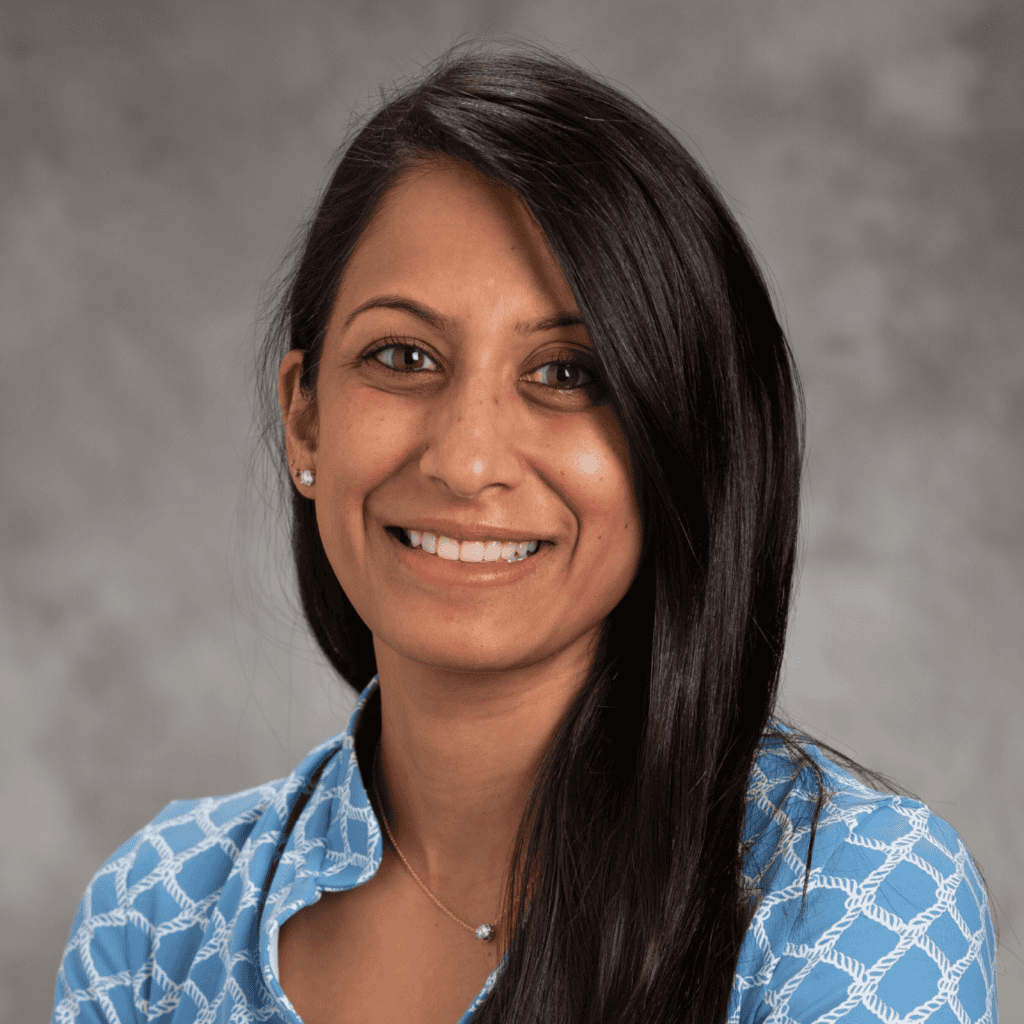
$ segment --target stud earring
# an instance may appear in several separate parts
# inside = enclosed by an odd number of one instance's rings
[[[313,484],[315,479],[315,475],[313,471],[309,470],[304,470],[300,471],[294,468],[294,462],[290,462],[289,464],[292,469],[292,475],[298,478],[300,483],[304,485],[309,486]]]

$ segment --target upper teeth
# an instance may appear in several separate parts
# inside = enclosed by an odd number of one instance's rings
[[[518,542],[456,540],[449,537],[402,528],[412,547],[421,547],[425,551],[449,560],[458,560],[470,562],[495,561],[501,558],[511,562],[521,560],[537,550],[540,542],[538,540]]]

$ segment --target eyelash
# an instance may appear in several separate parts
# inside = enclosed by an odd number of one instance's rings
[[[586,358],[571,350],[565,350],[557,353],[557,358],[545,361],[531,373],[549,366],[566,366],[582,370],[591,377],[591,382],[571,388],[546,385],[561,393],[572,394],[579,391],[604,393],[596,371]],[[392,339],[360,357],[363,363],[368,363],[372,360],[376,364],[393,373],[405,375],[418,375],[418,369],[396,370],[375,358],[379,353],[391,349],[401,349],[420,352],[435,363],[437,362],[423,347]]]

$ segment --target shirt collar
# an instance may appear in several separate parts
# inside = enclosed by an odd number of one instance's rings
[[[379,715],[379,678],[375,675],[359,696],[345,732],[329,738],[308,754],[283,784],[283,802],[276,810],[277,828],[265,830],[264,871],[272,872],[260,922],[260,955],[266,978],[280,996],[277,934],[283,922],[300,909],[317,901],[322,890],[346,890],[362,885],[375,875],[382,860],[383,846],[380,826],[371,806],[356,755],[356,737],[363,722]]]

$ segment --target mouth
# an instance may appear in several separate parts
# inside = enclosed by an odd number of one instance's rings
[[[425,555],[451,561],[474,563],[501,561],[511,563],[528,559],[546,546],[550,546],[550,542],[537,540],[517,542],[499,541],[460,541],[456,539],[398,526],[387,526],[386,530],[404,546],[411,549],[418,549]]]

